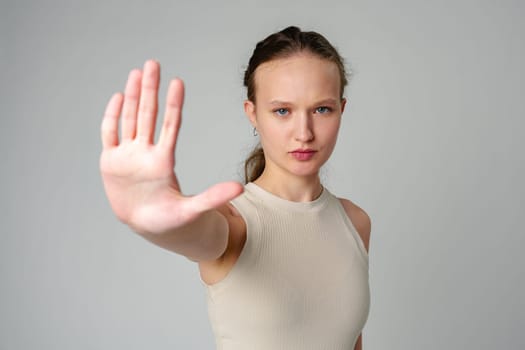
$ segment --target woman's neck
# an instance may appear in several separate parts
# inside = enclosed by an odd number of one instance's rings
[[[310,177],[303,176],[299,177],[293,176],[281,177],[283,176],[270,176],[265,172],[263,172],[260,177],[253,181],[256,185],[277,196],[290,201],[299,202],[310,202],[316,199],[321,195],[323,189],[318,175],[308,176]]]

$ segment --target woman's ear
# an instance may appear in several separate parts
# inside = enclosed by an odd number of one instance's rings
[[[245,113],[253,127],[257,128],[257,123],[255,109],[255,105],[252,101],[248,100],[245,100],[244,103],[244,109]]]
[[[343,113],[347,102],[347,99],[346,98],[342,98],[341,103],[341,114]]]

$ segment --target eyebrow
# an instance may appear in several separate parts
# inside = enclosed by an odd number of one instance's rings
[[[284,105],[289,104],[291,103],[283,101],[277,100],[273,100],[268,103],[271,105]]]
[[[316,105],[325,104],[336,104],[337,102],[337,100],[332,98],[328,98],[328,99],[321,100],[315,103]],[[273,100],[268,103],[271,105],[288,105],[292,104],[292,103],[284,101],[278,100]]]

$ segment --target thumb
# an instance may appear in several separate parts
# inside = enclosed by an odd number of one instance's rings
[[[229,182],[225,182],[213,185],[203,192],[188,199],[188,205],[196,212],[202,212],[216,208],[222,205],[242,194],[244,190],[244,186],[238,182],[231,181]]]

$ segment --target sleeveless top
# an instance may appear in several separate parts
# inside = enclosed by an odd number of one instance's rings
[[[292,202],[279,197],[263,189],[254,183],[247,183],[243,193],[231,202],[246,222],[246,242],[237,260],[224,279],[211,285],[200,279],[207,292],[208,313],[218,350],[275,350],[279,349],[294,350],[353,350],[358,337],[367,321],[370,305],[370,296],[368,272],[368,256],[363,242],[339,200],[325,188],[319,198],[309,202]]]

